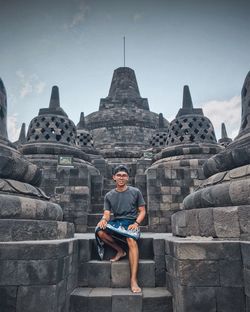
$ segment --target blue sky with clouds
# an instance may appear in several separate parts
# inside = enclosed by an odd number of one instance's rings
[[[52,85],[59,85],[61,105],[75,124],[79,121],[80,112],[87,114],[98,110],[100,97],[107,97],[114,69],[123,65],[123,36],[126,35],[126,65],[135,70],[141,95],[148,98],[151,111],[162,113],[170,121],[174,118],[182,102],[182,89],[185,84],[189,85],[195,107],[203,107],[205,115],[211,119],[216,129],[218,139],[220,135],[220,124],[225,121],[229,136],[235,137],[238,133],[240,118],[240,92],[245,77],[250,68],[250,20],[249,16],[250,4],[249,0],[213,0],[209,1],[197,0],[129,0],[125,1],[115,0],[9,0],[0,0],[0,76],[3,80],[8,94],[8,113],[9,139],[16,140],[23,121],[27,125],[38,113],[39,109],[48,106]]]

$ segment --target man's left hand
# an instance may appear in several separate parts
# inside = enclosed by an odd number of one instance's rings
[[[136,223],[134,223],[128,226],[128,230],[134,230],[138,229],[139,225]]]

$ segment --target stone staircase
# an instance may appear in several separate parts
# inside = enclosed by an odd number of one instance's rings
[[[138,281],[141,288],[142,286],[142,293],[134,294],[130,291],[130,275],[128,257],[114,263],[108,261],[115,253],[111,248],[107,247],[105,249],[104,261],[100,261],[97,252],[94,234],[86,233],[88,234],[76,234],[79,244],[78,286],[72,293],[70,299],[70,312],[138,312],[152,312],[157,310],[157,312],[172,312],[172,296],[165,287],[166,283],[164,244],[164,239],[159,234],[147,233],[143,233],[139,243],[140,258],[139,262]]]

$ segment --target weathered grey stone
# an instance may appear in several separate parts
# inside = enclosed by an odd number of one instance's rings
[[[70,297],[70,312],[88,312],[88,298],[91,291],[91,288],[76,288],[72,293]]]
[[[33,311],[42,312],[46,311],[50,312],[54,312],[56,308],[57,303],[56,296],[56,288],[55,284],[50,286],[20,286],[18,290],[17,301],[17,307],[16,311],[19,312],[24,312],[22,311],[31,312],[35,312]]]
[[[110,287],[111,285],[111,262],[109,261],[100,261],[92,260],[88,262],[88,283],[89,287]]]
[[[157,287],[155,288],[144,288],[143,291],[142,312],[150,312],[155,311],[156,307],[158,312],[164,312],[169,311],[167,312],[172,312],[172,302],[170,293],[164,288]]]
[[[212,287],[188,287],[178,286],[176,290],[176,297],[174,311],[183,312],[217,312],[216,297],[216,288]]]
[[[112,289],[110,288],[97,288],[99,289],[93,288],[90,293],[89,295],[88,302],[88,312],[94,312],[98,311],[103,312],[112,312]]]
[[[213,213],[215,230],[217,237],[238,238],[240,237],[240,229],[237,211],[237,207],[222,207],[214,209],[213,208]]]
[[[130,269],[129,262],[124,260],[114,263],[112,263],[111,268],[111,286],[114,287],[129,287],[130,283]]]
[[[221,286],[226,287],[234,286],[235,287],[242,287],[243,285],[243,281],[242,262],[240,261],[225,260],[221,260],[219,263],[220,271],[220,282]]]
[[[17,293],[17,289],[19,289],[15,286],[7,286],[3,287],[0,287],[0,302],[1,312],[16,312],[16,307]]]
[[[216,290],[217,312],[223,312],[225,311],[228,312],[242,311],[245,311],[245,298],[244,293],[242,288],[230,287],[218,287]]]
[[[112,312],[141,312],[142,310],[142,294],[140,293],[132,293],[130,289],[123,289],[116,288],[112,289]]]
[[[203,261],[195,260],[182,260],[178,262],[178,270],[177,275],[179,279],[180,284],[184,286],[220,286],[220,277],[219,264],[215,261],[211,261],[201,260]]]

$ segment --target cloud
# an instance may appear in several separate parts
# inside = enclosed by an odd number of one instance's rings
[[[221,101],[217,100],[212,100],[198,105],[203,108],[204,115],[210,119],[213,124],[215,131],[217,135],[217,139],[221,139],[221,124],[224,122],[226,126],[228,137],[235,138],[239,131],[241,118],[241,96],[235,96],[230,99]]]
[[[133,16],[133,21],[136,23],[143,19],[143,15],[145,14],[141,13],[135,13]]]
[[[78,8],[77,7],[77,12],[73,15],[71,20],[68,24],[64,24],[64,28],[68,30],[71,29],[72,29],[84,23],[88,15],[90,10],[90,6],[84,0],[80,2]]]
[[[22,70],[18,70],[17,72],[16,70],[16,74],[19,79],[20,88],[19,95],[21,99],[22,99],[29,95],[33,94],[37,95],[41,94],[44,90],[46,86],[46,84],[45,82],[40,80],[40,79],[36,74],[26,75]]]
[[[17,114],[12,115],[8,116],[7,117],[7,125],[8,137],[11,142],[14,142],[18,140],[21,128],[21,127],[18,126],[17,119]]]

